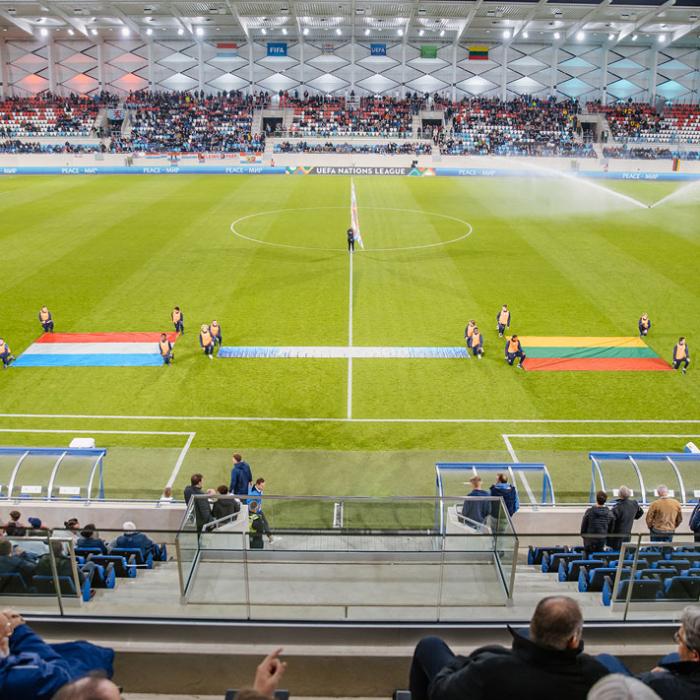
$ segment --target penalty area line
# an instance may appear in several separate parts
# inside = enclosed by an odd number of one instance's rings
[[[190,432],[187,440],[179,455],[167,482],[165,488],[172,488],[175,481],[178,476],[183,463],[193,441],[196,435],[196,432]]]

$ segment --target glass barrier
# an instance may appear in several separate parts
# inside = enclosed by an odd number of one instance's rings
[[[625,542],[607,535],[582,537],[578,532],[549,534],[519,533],[501,499],[482,497],[458,498],[289,498],[265,496],[261,515],[250,498],[241,503],[228,496],[229,514],[210,524],[196,518],[198,499],[191,501],[178,531],[103,530],[90,535],[57,531],[0,539],[11,547],[0,559],[0,595],[4,606],[17,608],[22,614],[179,619],[346,621],[528,621],[538,600],[547,595],[572,595],[580,602],[587,622],[614,622],[676,619],[685,603],[700,600],[700,546],[691,535],[676,534],[672,542],[652,542],[647,534],[634,534]]]

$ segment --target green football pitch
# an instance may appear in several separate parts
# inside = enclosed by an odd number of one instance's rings
[[[700,435],[700,374],[692,365],[687,375],[671,372],[524,372],[506,365],[494,318],[503,302],[512,308],[512,331],[523,335],[634,336],[639,315],[648,311],[654,324],[647,344],[667,360],[679,335],[687,335],[691,354],[697,348],[700,304],[700,186],[637,182],[592,184],[564,179],[394,178],[354,178],[365,249],[349,257],[344,236],[350,221],[350,179],[345,177],[261,176],[37,176],[0,179],[0,332],[17,356],[41,334],[36,312],[47,303],[61,332],[170,331],[170,310],[177,304],[185,311],[186,333],[177,341],[173,367],[13,367],[0,374],[0,445],[66,445],[74,435],[91,435],[107,449],[106,482],[108,497],[155,498],[170,480],[178,493],[195,470],[205,473],[207,487],[228,481],[231,452],[242,452],[273,494],[376,495],[433,495],[435,461],[500,460],[544,461],[551,471],[558,501],[587,499],[590,471],[588,449],[677,450]],[[219,320],[226,346],[459,346],[467,319],[478,320],[485,337],[485,359],[226,359],[206,360],[196,343],[199,324]],[[8,482],[0,461],[0,484]]]

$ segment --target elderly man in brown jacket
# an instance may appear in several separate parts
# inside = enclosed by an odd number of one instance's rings
[[[667,541],[672,541],[675,530],[682,521],[682,517],[681,504],[675,499],[669,496],[669,492],[667,486],[663,485],[658,485],[657,492],[659,497],[649,508],[646,517],[646,523],[650,530],[651,540],[660,542]]]

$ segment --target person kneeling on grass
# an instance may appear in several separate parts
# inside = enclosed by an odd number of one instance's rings
[[[638,322],[638,326],[640,337],[647,336],[649,332],[652,325],[647,313],[644,313],[640,318]]]
[[[15,359],[11,352],[10,348],[2,338],[0,338],[0,360],[2,360],[4,370],[8,368],[11,363]]]
[[[523,352],[522,347],[517,335],[514,335],[506,341],[505,350],[505,358],[509,365],[513,365],[516,358],[519,358],[519,368],[524,369],[523,364],[527,356]]]
[[[211,334],[215,344],[221,346],[222,342],[222,333],[221,328],[217,321],[213,320],[209,328]]]
[[[54,331],[54,322],[51,313],[45,305],[40,310],[38,317],[44,332],[53,333]]]
[[[467,357],[469,360],[469,353],[472,345],[471,340],[473,333],[474,329],[476,326],[476,321],[472,319],[468,323],[465,329],[464,336],[465,343],[467,350]]]
[[[471,349],[473,354],[480,360],[484,354],[483,345],[483,337],[478,328],[479,327],[474,326],[472,335],[471,340]]]
[[[682,373],[685,374],[690,362],[690,356],[689,349],[687,345],[685,337],[680,337],[678,343],[674,346],[673,355],[673,367],[676,371],[683,364]]]
[[[214,343],[214,339],[207,324],[202,324],[199,336],[199,341],[205,355],[209,357],[209,359],[213,359]]]
[[[164,365],[170,365],[174,359],[174,355],[172,351],[172,343],[168,339],[166,334],[162,333],[160,338],[159,345],[159,350],[164,363]]]

